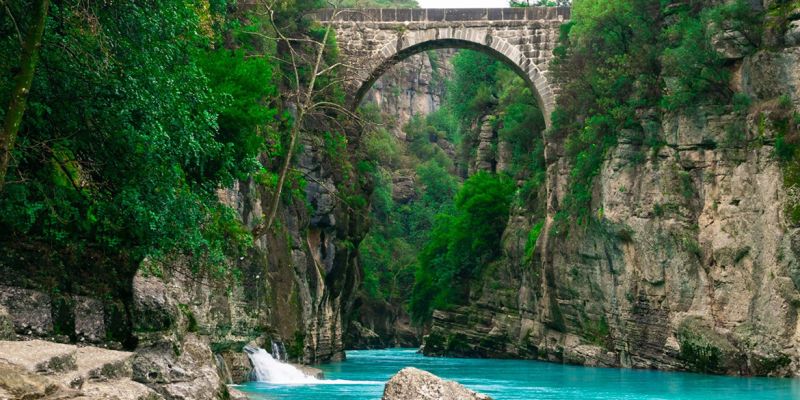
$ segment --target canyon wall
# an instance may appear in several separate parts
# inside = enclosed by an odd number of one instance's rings
[[[402,129],[411,119],[415,115],[426,115],[438,110],[442,103],[442,99],[446,92],[445,82],[451,73],[450,59],[455,53],[455,49],[442,49],[420,53],[406,59],[391,68],[375,82],[362,101],[362,105],[369,104],[375,105],[390,123],[389,129],[400,139],[405,139],[405,134]]]
[[[685,370],[728,374],[796,376],[800,373],[800,290],[800,226],[787,215],[787,206],[796,200],[796,190],[784,187],[784,171],[775,151],[775,141],[786,125],[799,123],[788,115],[800,110],[800,41],[795,40],[799,9],[784,38],[765,38],[766,46],[746,58],[728,51],[733,77],[732,88],[752,98],[749,108],[705,107],[675,115],[652,110],[639,112],[643,131],[656,136],[662,146],[650,147],[629,139],[622,131],[618,145],[608,153],[594,186],[592,203],[599,223],[571,228],[567,235],[553,230],[554,218],[567,193],[571,166],[564,154],[564,143],[549,141],[546,148],[548,172],[546,212],[536,212],[520,206],[512,211],[504,237],[504,258],[488,267],[478,287],[473,289],[469,305],[434,312],[431,334],[426,338],[424,352],[429,355],[529,358],[586,365]],[[525,244],[532,227],[544,222],[532,257],[525,254]]]

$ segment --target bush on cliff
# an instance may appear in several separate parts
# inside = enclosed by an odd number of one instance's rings
[[[734,93],[729,89],[726,62],[713,46],[714,35],[725,29],[740,31],[746,40],[755,41],[758,17],[743,0],[707,7],[700,0],[677,4],[644,0],[582,0],[574,3],[571,21],[563,26],[560,44],[554,51],[553,72],[562,89],[552,116],[551,140],[562,139],[572,166],[568,191],[555,218],[554,234],[566,234],[572,225],[585,225],[602,215],[602,210],[592,210],[593,185],[609,149],[615,146],[621,132],[625,132],[626,139],[638,144],[660,146],[659,138],[649,137],[642,125],[641,114],[661,108],[667,111],[681,110],[703,104],[726,105],[732,101]]]

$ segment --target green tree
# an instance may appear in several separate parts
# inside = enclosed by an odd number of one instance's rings
[[[275,103],[276,91],[271,62],[246,58],[241,51],[214,50],[209,44],[222,34],[202,21],[223,21],[227,15],[207,15],[207,11],[182,1],[160,0],[146,4],[131,2],[91,3],[68,1],[52,4],[41,42],[40,61],[32,81],[25,114],[20,125],[20,139],[14,149],[5,189],[0,196],[0,238],[7,255],[36,248],[35,254],[59,254],[59,262],[66,263],[65,280],[72,277],[71,268],[91,268],[113,258],[112,268],[122,282],[137,269],[142,259],[173,254],[187,255],[199,267],[212,267],[223,274],[225,256],[239,251],[250,240],[232,211],[219,202],[215,191],[256,170],[258,153],[263,149],[263,133],[280,125]],[[20,52],[11,19],[2,19],[0,26],[0,99],[6,101],[12,94],[12,72]],[[23,16],[32,3],[25,1],[9,4],[10,15]]]
[[[49,0],[38,0],[32,5],[33,11],[27,35],[22,43],[19,71],[14,79],[15,85],[8,108],[3,125],[3,129],[0,133],[0,193],[3,189],[8,166],[25,109],[32,82],[35,69],[39,56],[39,51],[46,22],[49,5]]]
[[[459,304],[469,298],[469,287],[472,280],[481,276],[483,267],[500,256],[502,234],[505,228],[515,186],[508,178],[483,172],[479,172],[465,181],[455,198],[454,209],[439,213],[434,221],[429,240],[419,255],[419,262],[410,304],[410,311],[416,323],[422,323],[428,320],[434,308],[446,308],[453,304]]]

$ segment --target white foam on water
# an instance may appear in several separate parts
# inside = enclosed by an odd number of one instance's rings
[[[300,370],[292,365],[275,359],[270,353],[263,349],[248,346],[245,350],[251,360],[256,381],[272,384],[289,385],[364,385],[383,384],[383,382],[377,381],[355,381],[338,379],[332,380],[319,379],[305,374]]]

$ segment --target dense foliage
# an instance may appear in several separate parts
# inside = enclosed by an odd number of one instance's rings
[[[155,0],[146,2],[92,2],[68,1],[52,3],[47,17],[38,64],[5,186],[0,194],[0,235],[5,257],[34,253],[39,258],[30,262],[43,266],[43,276],[53,276],[56,267],[63,276],[49,278],[59,285],[69,285],[72,277],[101,272],[113,274],[123,287],[145,257],[183,256],[195,270],[227,275],[227,261],[252,243],[250,232],[239,222],[233,210],[219,202],[217,190],[252,176],[268,187],[274,184],[278,162],[287,156],[286,133],[293,120],[282,108],[281,93],[293,84],[285,77],[294,75],[286,64],[276,61],[286,50],[276,43],[273,25],[256,9],[243,10],[226,1],[198,2]],[[26,1],[8,3],[0,15],[0,103],[8,104],[13,75],[20,61],[20,33],[27,30],[30,1]],[[302,17],[304,11],[324,5],[319,0],[290,0],[275,2],[275,21],[286,36],[305,36],[320,41],[323,31]],[[335,100],[341,93],[328,75],[318,77],[318,84],[331,88],[326,98]],[[297,51],[301,84],[309,82],[303,47]],[[291,196],[302,183],[302,178],[292,175],[287,184]],[[324,61],[329,64],[336,56],[333,36]],[[0,107],[0,120],[7,109]]]
[[[364,290],[371,298],[402,304],[410,297],[417,263],[417,252],[429,241],[429,233],[434,223],[435,216],[452,208],[453,199],[458,189],[458,179],[453,173],[453,160],[429,139],[431,134],[451,138],[446,130],[436,130],[435,120],[448,117],[442,111],[427,117],[417,116],[404,128],[408,141],[400,141],[383,127],[368,131],[364,140],[366,150],[365,159],[374,161],[373,170],[374,189],[370,200],[372,228],[360,246],[361,259],[365,274]],[[418,194],[412,201],[394,201],[392,194],[392,178],[395,170],[415,175]],[[382,123],[382,117],[372,105],[362,108],[362,113],[374,122]]]
[[[152,7],[128,2],[86,5],[80,2],[64,2],[52,5],[41,49],[41,56],[9,174],[9,181],[0,200],[3,242],[20,239],[60,247],[67,252],[124,255],[131,260],[130,269],[145,255],[155,255],[174,250],[202,255],[218,262],[231,238],[243,239],[231,212],[216,201],[216,188],[252,171],[263,142],[256,134],[256,126],[270,124],[278,113],[257,103],[276,95],[271,65],[263,60],[245,60],[242,53],[213,52],[202,28],[201,11],[177,1],[157,1]],[[10,74],[17,62],[18,44],[11,18],[2,18],[2,62],[1,99],[7,99]],[[13,11],[22,24],[26,2],[20,2]]]
[[[419,264],[415,278],[415,284],[410,304],[410,313],[417,323],[423,322],[429,318],[434,308],[447,308],[453,304],[461,304],[468,298],[470,282],[474,279],[480,277],[484,267],[500,255],[500,240],[508,218],[509,209],[515,189],[513,182],[505,176],[492,174],[481,171],[466,180],[456,196],[454,207],[451,212],[437,214],[429,240],[419,255]]]
[[[452,59],[453,75],[446,85],[447,94],[444,106],[458,124],[458,130],[460,134],[462,175],[466,174],[466,160],[470,159],[476,149],[480,124],[482,119],[488,115],[499,135],[499,139],[508,143],[512,147],[511,169],[508,173],[522,179],[532,179],[537,185],[543,183],[543,143],[541,135],[545,127],[543,116],[528,84],[509,67],[501,61],[483,53],[467,50],[458,52]]]

